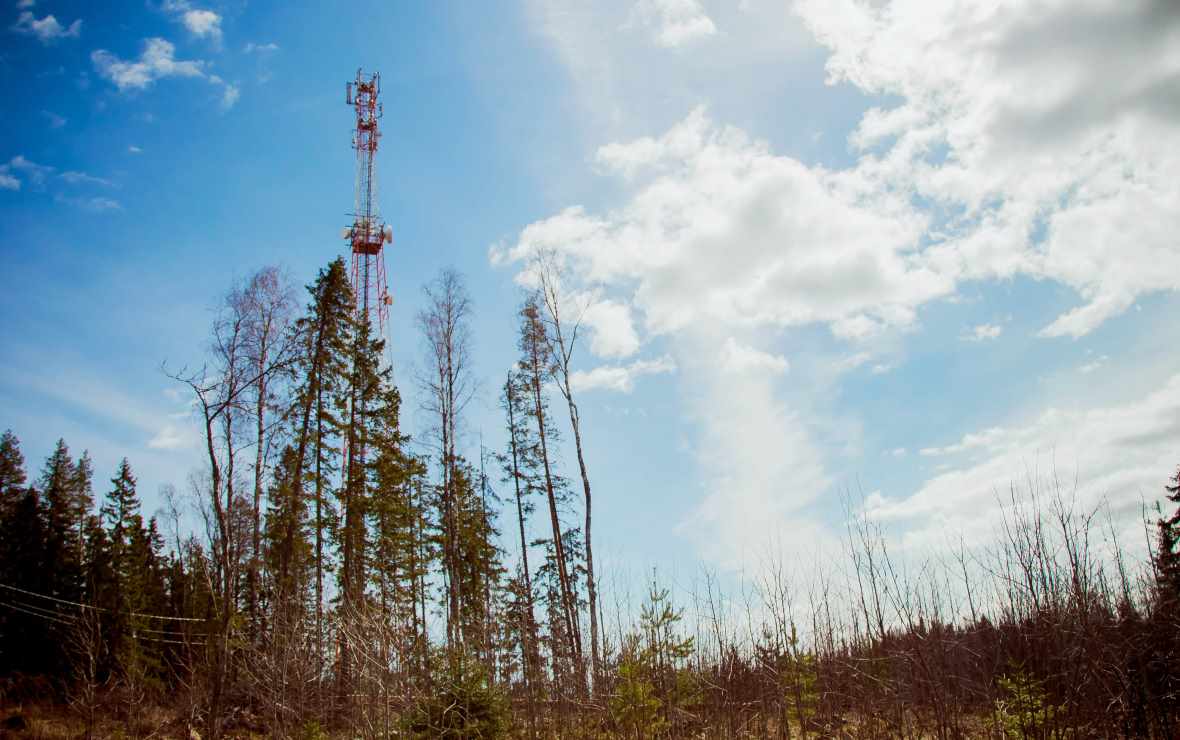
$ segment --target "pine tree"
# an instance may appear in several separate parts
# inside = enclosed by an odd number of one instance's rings
[[[536,687],[539,677],[538,630],[536,621],[534,588],[529,561],[529,543],[526,524],[534,509],[531,495],[540,488],[537,456],[540,446],[536,440],[534,427],[528,424],[530,390],[522,371],[509,371],[500,400],[505,413],[505,428],[508,433],[507,449],[497,457],[503,474],[501,481],[510,485],[514,498],[519,545],[518,569],[511,588],[511,606],[521,658],[521,675],[528,698],[529,721],[535,735],[535,717]]]
[[[577,667],[578,683],[583,684],[581,641],[573,573],[570,562],[577,554],[568,550],[559,514],[559,508],[568,494],[564,480],[555,474],[552,458],[553,448],[558,436],[551,420],[544,386],[550,374],[550,359],[549,346],[536,295],[530,295],[520,310],[521,325],[518,345],[521,353],[518,367],[530,400],[528,414],[536,429],[538,461],[547,501],[550,521],[553,563],[560,593],[560,618],[564,623],[558,630],[550,623],[550,633],[559,632],[568,641],[568,652]]]

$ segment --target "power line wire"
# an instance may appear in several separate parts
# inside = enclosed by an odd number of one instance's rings
[[[73,621],[56,617],[49,616],[35,612],[7,602],[0,602],[0,606],[4,606],[16,611],[69,626],[73,625]]]
[[[206,619],[178,617],[132,612],[121,612],[101,607],[84,604],[30,591],[1,583],[0,588],[8,589],[12,591],[39,598],[84,609],[89,609],[113,614],[169,621],[196,622],[205,622]]]
[[[0,601],[0,606],[9,608],[19,612],[67,626],[75,626],[77,622],[77,617],[60,617],[41,612],[45,610],[25,605],[21,602],[15,603]],[[168,634],[162,631],[141,629],[143,630],[132,630],[132,638],[138,641],[143,641],[199,647],[205,645],[205,641],[189,640],[175,640],[144,636],[137,633],[141,631],[147,631]],[[199,634],[194,636],[204,637],[207,635]]]

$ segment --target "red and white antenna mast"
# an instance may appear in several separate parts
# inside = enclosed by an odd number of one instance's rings
[[[378,101],[380,90],[380,78],[377,72],[366,77],[359,68],[355,80],[346,84],[346,103],[355,109],[356,127],[353,136],[353,147],[357,152],[354,220],[351,226],[344,229],[343,236],[351,243],[352,259],[352,281],[355,297],[355,319],[367,318],[378,337],[385,337],[389,306],[393,302],[388,291],[383,249],[384,243],[392,241],[392,230],[380,219],[376,205],[377,178],[374,159],[380,136],[378,121],[383,115],[382,105]]]

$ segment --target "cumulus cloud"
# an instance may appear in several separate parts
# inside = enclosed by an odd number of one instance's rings
[[[908,206],[889,196],[870,198],[845,176],[809,168],[793,158],[772,154],[767,145],[732,127],[714,125],[703,109],[697,109],[663,136],[601,147],[597,159],[607,172],[636,179],[637,191],[624,207],[606,214],[592,214],[577,206],[525,227],[516,243],[494,249],[493,261],[501,264],[524,259],[541,249],[554,250],[572,261],[588,279],[609,284],[635,284],[633,304],[649,333],[675,332],[702,320],[749,326],[791,326],[828,322],[838,334],[863,334],[882,327],[905,326],[913,322],[916,307],[953,290],[953,282],[929,268],[913,250],[925,224]]]
[[[673,373],[677,367],[670,357],[663,357],[653,360],[639,360],[627,365],[607,365],[596,367],[587,371],[577,370],[572,373],[570,379],[572,387],[577,391],[608,390],[627,393],[632,391],[637,378],[647,375]]]
[[[169,77],[204,77],[204,61],[185,61],[175,59],[175,46],[164,39],[156,37],[145,40],[143,51],[137,61],[126,61],[103,49],[95,50],[90,57],[99,75],[113,83],[121,91],[145,89],[157,80]]]
[[[826,325],[836,336],[860,338],[913,324],[918,306],[954,291],[954,282],[932,270],[915,250],[926,225],[903,197],[867,192],[853,176],[808,167],[794,158],[778,155],[737,127],[716,125],[703,109],[697,109],[663,134],[600,147],[595,160],[603,174],[617,176],[632,188],[629,200],[614,210],[597,214],[576,206],[524,227],[515,243],[496,246],[490,254],[495,265],[525,265],[539,251],[554,251],[586,284],[605,285],[628,304],[643,337],[668,336],[678,365],[690,367],[694,392],[688,402],[700,423],[698,457],[706,490],[683,527],[717,558],[735,564],[751,544],[794,525],[803,507],[819,498],[830,481],[808,417],[785,401],[776,384],[790,366],[784,357],[736,341],[793,326]],[[623,374],[603,371],[599,383]]]
[[[583,314],[582,321],[591,331],[590,348],[596,356],[606,358],[623,358],[634,354],[641,346],[633,321],[630,308],[627,304],[607,299],[595,301],[588,306]]]
[[[213,11],[201,9],[186,10],[182,17],[183,25],[196,37],[209,37],[215,39],[221,39],[221,16]]]
[[[15,190],[19,190],[21,186],[20,180],[10,174],[8,170],[10,166],[6,165],[0,165],[0,189]]]
[[[1172,92],[1180,70],[1180,14],[1160,0],[1053,0],[1019,12],[1004,3],[966,8],[909,0],[800,0],[792,6],[815,39],[827,49],[829,82],[850,84],[882,103],[864,115],[849,141],[855,162],[841,169],[806,164],[698,108],[671,128],[644,137],[616,136],[592,158],[597,171],[623,185],[625,195],[616,207],[595,210],[573,205],[524,227],[515,241],[492,249],[493,264],[522,265],[539,249],[559,252],[586,285],[600,285],[630,313],[640,351],[650,339],[665,341],[679,368],[686,403],[700,426],[696,449],[704,490],[686,525],[716,557],[728,558],[750,538],[799,520],[832,482],[807,409],[786,401],[783,357],[757,349],[787,328],[822,326],[875,374],[889,372],[897,360],[875,361],[868,349],[915,326],[923,306],[955,295],[960,284],[1024,276],[1069,286],[1080,296],[1078,306],[1046,322],[1042,336],[1083,336],[1148,293],[1180,287],[1180,182],[1175,179],[1180,112]],[[532,0],[542,30],[555,44],[580,87],[611,124],[625,109],[621,83],[590,11],[565,12],[544,0]],[[1021,445],[1035,447],[1053,436],[1048,420],[1034,434],[1017,424],[965,435],[957,442],[920,451],[944,459],[948,471],[926,483],[924,491],[970,469],[975,483],[1010,479]],[[722,347],[730,357],[768,356],[747,363],[750,377],[737,384],[718,356]],[[977,342],[1000,336],[1002,326],[983,323],[963,337]],[[873,509],[880,514],[900,500],[877,495]],[[1004,460],[994,467],[965,462],[983,455]],[[725,45],[729,24],[710,44]],[[1097,434],[1090,445],[1118,443]]]
[[[194,7],[188,0],[165,0],[162,6],[164,11],[171,14],[173,18],[183,24],[194,37],[201,38],[207,38],[219,44],[222,36],[221,24],[222,18],[219,14],[211,10]]]
[[[240,97],[240,90],[237,85],[228,82],[215,74],[206,74],[207,63],[202,60],[176,60],[175,55],[175,46],[165,39],[154,37],[143,41],[144,48],[138,60],[132,61],[123,60],[106,50],[98,49],[90,55],[98,75],[113,83],[122,92],[147,89],[158,80],[171,77],[202,78],[220,89],[219,102],[222,109],[227,110],[233,107]]]
[[[1180,155],[1170,143],[1180,132],[1180,108],[1173,93],[1180,69],[1180,15],[1173,4],[1156,0],[1096,0],[1081,4],[1057,0],[1021,10],[1002,3],[964,9],[955,4],[933,4],[911,0],[800,0],[795,8],[817,39],[832,51],[827,66],[831,82],[848,82],[871,94],[897,96],[899,104],[867,113],[851,141],[863,152],[856,173],[878,187],[908,189],[932,203],[940,236],[929,250],[931,264],[939,273],[972,280],[1024,274],[1056,280],[1075,289],[1085,303],[1051,321],[1041,335],[1080,337],[1131,305],[1140,294],[1176,288],[1180,267],[1178,243],[1180,186],[1173,174],[1180,165]]]
[[[63,27],[53,15],[48,15],[38,20],[32,11],[24,11],[19,14],[17,22],[12,26],[12,30],[18,33],[34,36],[47,46],[60,38],[79,38],[82,23],[80,19],[74,21],[67,27]]]
[[[717,30],[712,20],[705,12],[697,0],[638,0],[632,11],[628,25],[640,25],[651,31],[654,43],[664,47],[677,47],[701,40],[716,34]]]

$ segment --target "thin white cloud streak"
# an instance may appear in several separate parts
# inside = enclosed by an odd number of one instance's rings
[[[110,180],[100,177],[94,176],[84,172],[76,171],[65,171],[58,175],[60,179],[71,185],[96,185],[104,187],[114,187],[115,183]]]

